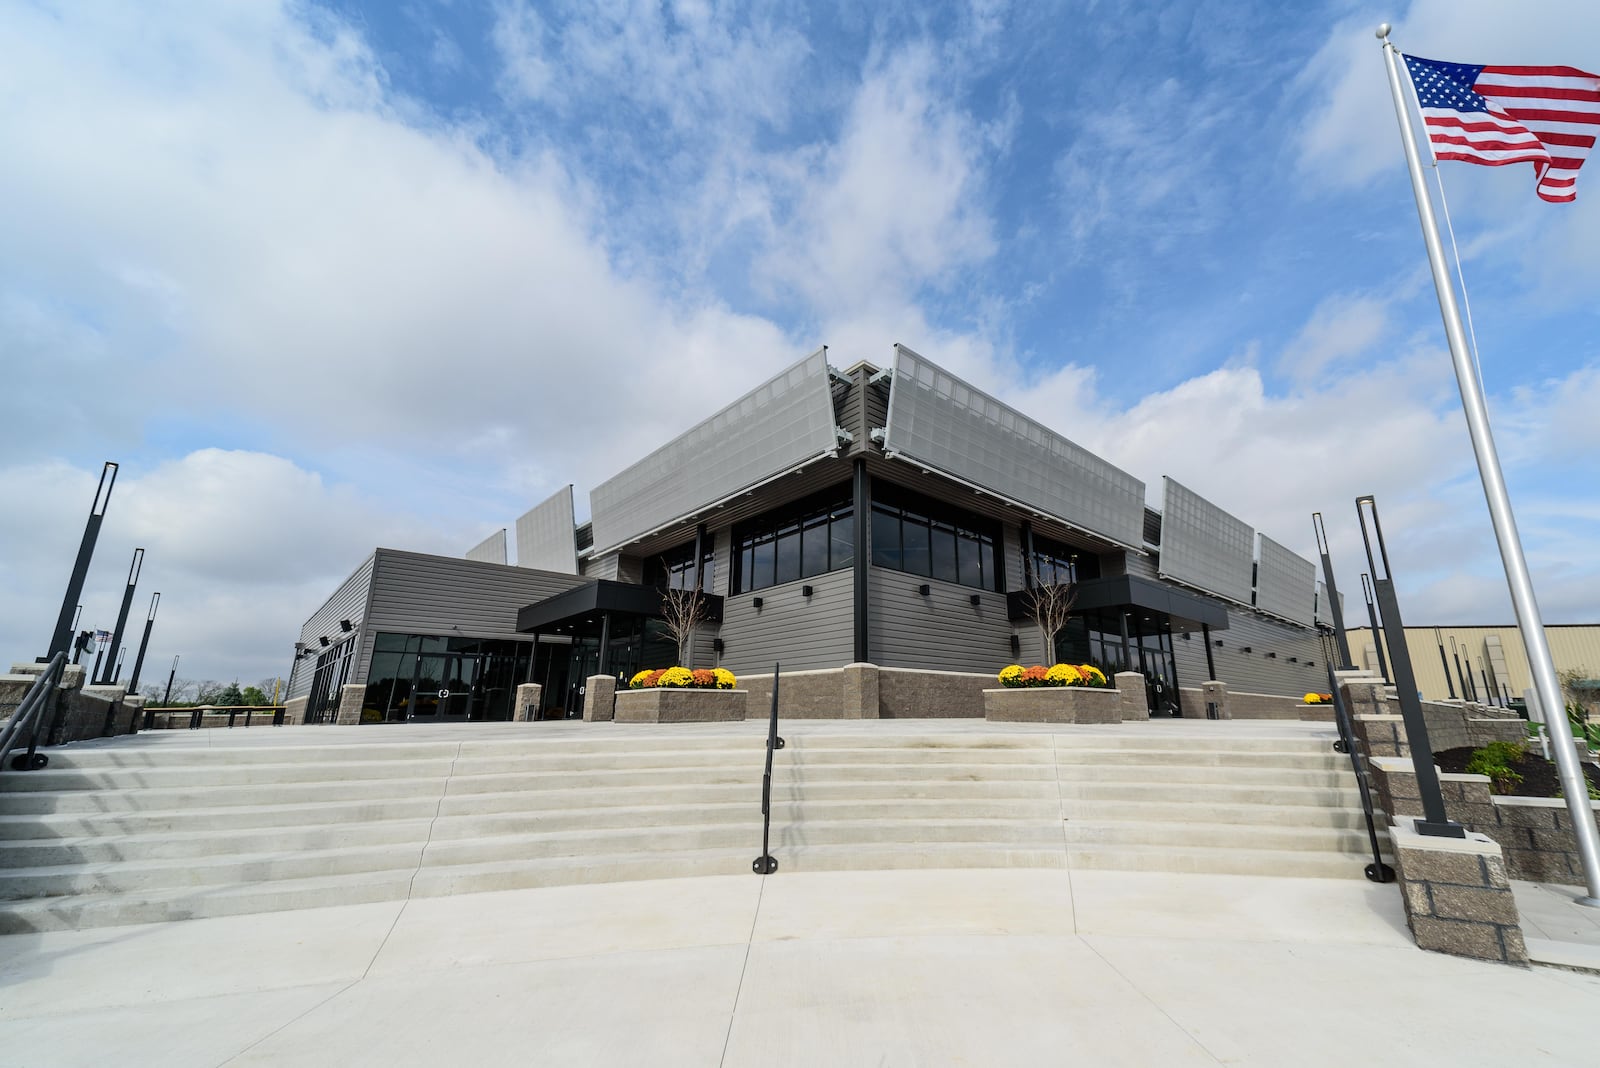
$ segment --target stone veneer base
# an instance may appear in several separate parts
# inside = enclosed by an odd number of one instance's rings
[[[990,721],[1009,722],[1122,723],[1124,697],[1120,691],[1110,688],[1072,687],[989,688],[983,691],[985,718]]]
[[[747,690],[728,690],[658,688],[620,690],[614,695],[615,722],[642,723],[669,723],[736,721],[745,719]]]

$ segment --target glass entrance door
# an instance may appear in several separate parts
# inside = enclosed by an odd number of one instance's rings
[[[482,717],[478,713],[482,697],[482,657],[478,654],[440,653],[420,655],[416,659],[412,682],[411,701],[407,713],[407,720],[438,721],[464,721]]]

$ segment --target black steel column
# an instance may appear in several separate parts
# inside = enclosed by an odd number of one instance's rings
[[[1368,573],[1362,573],[1361,577],[1365,601],[1374,642],[1375,650],[1381,674],[1386,684],[1392,681],[1387,665],[1384,652],[1384,644],[1379,628]]]
[[[603,612],[601,618],[601,625],[600,646],[596,674],[601,675],[609,675],[609,665],[610,661],[609,652],[611,620],[611,612]]]
[[[1130,650],[1128,624],[1128,613],[1124,610],[1119,610],[1119,619],[1123,665],[1121,670],[1126,671],[1133,670]],[[1048,649],[1047,654],[1052,653]]]
[[[853,625],[853,660],[858,663],[870,663],[868,624],[868,573],[870,546],[870,525],[871,485],[864,458],[857,458],[853,464],[853,537],[855,543],[853,553],[854,602]]]
[[[1382,621],[1389,643],[1399,704],[1407,733],[1408,746],[1425,818],[1414,821],[1418,834],[1443,837],[1465,837],[1465,829],[1446,815],[1440,786],[1405,638],[1405,633],[1374,498],[1369,495],[1356,498],[1357,509]],[[1370,538],[1367,523],[1367,511],[1371,513],[1372,530]],[[1379,552],[1374,556],[1372,540],[1375,536]]]
[[[1445,653],[1443,642],[1439,627],[1434,627],[1435,635],[1448,692],[1451,700],[1457,699],[1454,683],[1451,677],[1449,663]]]
[[[1214,662],[1212,641],[1208,624],[1202,623],[1202,634],[1204,642],[1208,675],[1207,681],[1217,681]]]
[[[1020,525],[1024,580],[1026,590],[1033,590],[1035,585],[1034,564],[1034,557],[1035,553],[1031,521],[1025,520]]]
[[[1484,705],[1492,705],[1494,702],[1494,692],[1489,683],[1488,677],[1484,667],[1484,660],[1480,657],[1478,660],[1479,676],[1483,682]]]
[[[95,544],[116,477],[118,463],[108,461],[104,464],[79,551],[68,585],[46,659],[52,658],[56,653],[67,651],[72,639],[72,623],[74,608],[78,603],[93,554]]]
[[[1323,519],[1319,511],[1313,514],[1313,524],[1324,574],[1324,582],[1329,598],[1330,614],[1334,624],[1337,650],[1342,662],[1336,667],[1340,670],[1349,670],[1353,668],[1337,587],[1335,582]]]
[[[97,649],[95,661],[89,677],[90,683],[94,684],[100,673],[102,661],[104,657],[107,644],[97,643]]]
[[[153,595],[140,645],[127,691],[131,694],[137,695],[138,684],[161,594],[158,590]]]
[[[706,524],[700,523],[696,528],[694,547],[695,590],[703,593],[703,569],[704,545],[707,532]]]
[[[163,706],[170,706],[170,698],[175,679],[175,675],[179,660],[179,655],[175,655],[173,660],[165,695],[163,699]]]
[[[113,669],[109,673],[109,684],[114,685],[118,683],[128,647],[124,645],[119,648]]]
[[[112,634],[111,645],[113,649],[120,649],[123,635],[140,571],[144,554],[144,548],[135,548],[124,596],[115,627]],[[111,684],[114,680],[109,663],[106,675],[98,680],[102,684]]]

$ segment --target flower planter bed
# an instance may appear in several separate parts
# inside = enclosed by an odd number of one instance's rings
[[[991,722],[1121,723],[1123,694],[1118,690],[1107,687],[1072,687],[997,688],[983,690],[985,718]]]
[[[617,691],[615,697],[615,722],[666,723],[736,721],[745,719],[747,691],[737,690],[655,687]]]

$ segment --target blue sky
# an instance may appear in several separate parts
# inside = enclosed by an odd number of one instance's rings
[[[125,464],[86,598],[85,620],[108,626],[133,544],[150,549],[143,590],[164,590],[152,659],[184,654],[184,675],[252,680],[284,670],[300,622],[374,544],[458,554],[567,481],[579,493],[820,343],[844,366],[905,343],[1056,427],[1156,487],[1170,474],[1290,547],[1310,554],[1309,512],[1325,510],[1348,586],[1359,569],[1352,497],[1378,493],[1410,622],[1503,622],[1511,617],[1444,347],[1373,27],[1390,20],[1399,46],[1433,59],[1600,66],[1600,10],[1576,0],[1519,10],[1478,2],[1274,4],[967,4],[237,3],[208,5],[0,3],[0,142],[14,147],[0,184],[0,348],[18,415],[0,429],[0,491],[21,504],[0,517],[1,636],[17,659],[43,650],[101,459]],[[1531,167],[1445,166],[1496,427],[1545,614],[1552,622],[1600,620],[1600,429],[1600,176],[1585,173],[1570,207],[1536,200]]]

